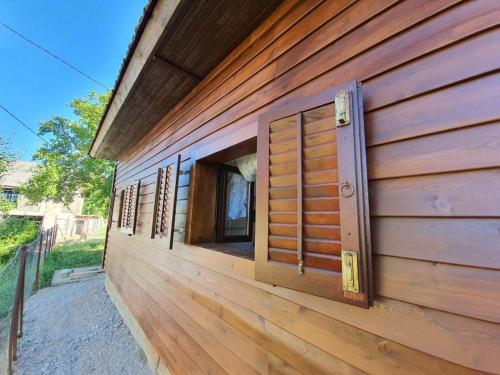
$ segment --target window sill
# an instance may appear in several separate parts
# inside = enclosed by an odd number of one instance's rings
[[[177,256],[186,260],[207,268],[229,275],[236,274],[242,277],[254,280],[254,271],[255,261],[219,251],[217,251],[200,246],[200,244],[193,245],[189,245],[177,242],[174,242],[172,253]],[[211,243],[207,245],[213,246],[215,244]]]
[[[215,243],[205,243],[197,244],[196,246],[230,255],[236,256],[245,259],[254,260],[254,245],[250,242],[237,242],[219,243]]]

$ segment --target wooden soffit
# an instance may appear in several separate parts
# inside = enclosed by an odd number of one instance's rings
[[[116,160],[123,151],[133,146],[219,63],[261,23],[283,0],[152,0],[146,8],[123,64],[110,101],[97,132],[90,150],[90,156]]]

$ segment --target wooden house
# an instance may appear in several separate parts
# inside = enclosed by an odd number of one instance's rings
[[[459,374],[500,372],[500,0],[266,0],[159,0],[149,3],[122,68],[109,104],[89,154],[117,161],[105,258],[108,290],[157,373],[190,374]]]

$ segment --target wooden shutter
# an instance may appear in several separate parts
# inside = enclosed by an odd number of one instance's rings
[[[132,185],[128,185],[122,193],[123,196],[122,201],[123,202],[122,206],[120,222],[121,231],[130,235],[135,234],[137,213],[138,204],[140,187],[140,181],[136,184]]]
[[[121,190],[120,195],[120,200],[119,213],[117,226],[120,228],[122,227],[122,223],[125,205],[124,206],[125,196],[125,190]]]
[[[180,154],[174,158],[169,160],[166,166],[158,169],[157,183],[152,230],[152,238],[158,237],[162,238],[166,238],[168,248],[171,249],[173,244],[173,234],[175,222],[177,195],[177,191],[180,163]]]
[[[259,120],[258,143],[257,210],[256,231],[256,279],[316,295],[364,306],[369,306],[371,289],[368,204],[363,121],[362,98],[355,81],[288,104],[262,115]],[[340,124],[336,122],[335,103],[336,98],[339,106],[342,98],[346,104],[342,108],[347,110],[347,118],[339,116]]]

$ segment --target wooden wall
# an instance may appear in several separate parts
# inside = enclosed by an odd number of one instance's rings
[[[477,370],[500,373],[500,2],[496,0],[457,1],[453,0],[359,0],[287,0],[144,138],[137,147],[121,157],[116,176],[117,191],[141,178],[141,199],[136,236],[123,235],[114,223],[108,237],[107,273],[161,357],[174,373],[376,373],[380,374],[413,373],[460,374]],[[355,78],[363,83],[376,295],[374,307],[368,310],[253,281],[253,262],[179,243],[169,252],[160,240],[150,240],[153,200],[157,169],[163,160],[180,151],[186,161],[192,153],[256,136],[258,115],[269,108]],[[184,200],[177,214],[184,215],[187,207],[187,186],[179,196]]]

